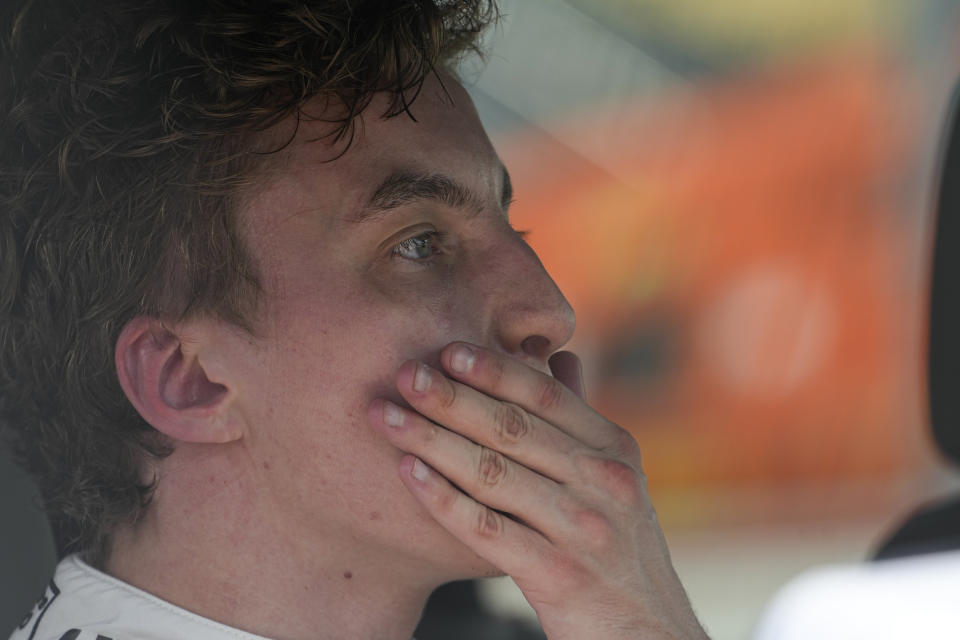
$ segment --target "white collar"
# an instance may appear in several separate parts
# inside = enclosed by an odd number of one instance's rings
[[[15,631],[9,640],[81,640],[101,638],[108,640],[181,640],[185,638],[200,640],[269,640],[264,637],[245,632],[213,621],[174,605],[97,570],[86,564],[76,556],[69,556],[60,562],[46,592],[25,622]]]

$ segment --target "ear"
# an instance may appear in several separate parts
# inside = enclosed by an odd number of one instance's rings
[[[117,341],[115,352],[115,363],[119,381],[127,397],[141,416],[157,430],[176,440],[205,443],[223,443],[239,439],[242,435],[241,425],[231,412],[233,395],[224,383],[210,380],[201,362],[202,343],[185,340],[163,325],[158,319],[138,316],[125,325]]]

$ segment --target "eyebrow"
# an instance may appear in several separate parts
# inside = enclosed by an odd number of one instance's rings
[[[384,179],[373,192],[365,206],[347,219],[351,222],[362,223],[377,219],[390,211],[419,200],[432,200],[453,208],[463,209],[472,216],[480,213],[488,205],[483,196],[443,174],[429,174],[405,172],[396,172]],[[502,175],[501,208],[506,211],[513,197],[511,180],[506,168],[501,166]]]

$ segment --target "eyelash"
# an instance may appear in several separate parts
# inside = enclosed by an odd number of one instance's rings
[[[440,252],[436,245],[442,241],[444,237],[443,232],[432,230],[415,235],[400,242],[395,246],[391,252],[392,256],[406,260],[414,263],[423,264],[430,264],[433,258]],[[417,248],[420,243],[429,245],[431,252],[429,256],[412,258],[401,254],[404,250]],[[512,227],[517,235],[526,242],[530,232],[527,230],[519,230]]]
[[[438,252],[436,245],[443,237],[442,233],[438,231],[432,230],[418,234],[400,242],[393,248],[392,253],[396,257],[416,263],[429,263]],[[401,253],[406,250],[422,248],[424,246],[428,246],[431,251],[429,256],[421,257],[407,257]]]

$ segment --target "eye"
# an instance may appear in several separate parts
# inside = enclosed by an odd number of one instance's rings
[[[435,246],[439,238],[439,232],[435,231],[428,231],[407,239],[397,244],[391,252],[395,255],[405,259],[417,261],[424,261],[430,258],[437,253],[437,247]]]

